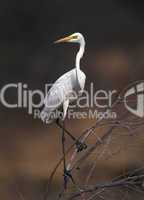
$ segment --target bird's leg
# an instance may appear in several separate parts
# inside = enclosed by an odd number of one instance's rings
[[[64,122],[64,120],[66,116],[69,103],[69,100],[65,100],[67,101],[64,101],[63,106],[63,114],[62,119]],[[76,141],[76,138],[70,133],[66,130],[65,131],[72,139],[72,140]],[[57,124],[60,128],[64,128],[65,129],[65,127],[64,127],[59,123],[59,119],[57,120]]]
[[[64,127],[60,124],[60,120],[59,117],[56,121],[56,123],[61,129],[65,129],[64,130],[69,137],[74,141],[77,141],[77,139]]]
[[[66,189],[67,185],[66,175],[65,175],[67,170],[66,169],[66,164],[65,151],[65,134],[64,127],[64,123],[63,121],[62,135],[62,149],[63,157],[63,161],[64,175],[64,189]]]
[[[59,121],[59,117],[56,121],[56,123],[62,130],[63,128],[65,132],[75,143],[77,150],[77,152],[83,151],[82,150],[87,148],[87,145],[86,144],[81,142],[76,138],[66,129],[65,129],[66,128],[62,126]]]
[[[65,147],[65,133],[64,124],[64,120],[63,122],[62,137],[62,146],[63,160],[64,175],[64,189],[67,189],[67,182],[69,177],[74,184],[75,184],[74,180],[69,170],[67,170],[66,166],[66,162]]]

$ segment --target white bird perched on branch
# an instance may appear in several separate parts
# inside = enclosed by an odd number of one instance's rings
[[[59,78],[57,80],[52,86],[48,92],[47,96],[45,97],[44,104],[45,106],[41,113],[41,119],[48,124],[49,124],[56,120],[57,119],[53,118],[53,113],[61,109],[62,107],[63,113],[63,114],[62,118],[63,122],[66,116],[68,107],[70,102],[71,102],[80,95],[82,94],[85,85],[85,81],[86,77],[84,73],[80,68],[80,61],[83,56],[85,49],[85,41],[83,35],[80,33],[75,33],[71,35],[58,40],[54,42],[55,44],[65,42],[78,43],[80,46],[79,50],[76,56],[75,67],[75,68],[69,71],[63,75]],[[62,142],[64,145],[64,130],[74,141],[75,139],[77,150],[80,151],[85,148],[86,148],[86,144],[83,144],[79,141],[59,124],[57,120],[58,125],[62,127],[63,129]],[[70,175],[66,169],[65,162],[65,157],[64,160],[64,171],[65,179],[67,175],[71,176]],[[65,150],[63,144],[63,153],[65,156]],[[75,97],[74,94],[78,94]]]
[[[70,102],[73,100],[74,94],[74,93],[78,95],[77,98],[81,94],[83,90],[85,85],[85,81],[86,77],[84,73],[80,68],[80,59],[82,58],[85,48],[85,41],[83,36],[79,33],[74,33],[74,34],[56,41],[55,43],[69,42],[74,43],[78,43],[80,44],[80,48],[76,56],[76,59],[75,68],[71,70],[64,74],[59,78],[56,81],[52,86],[47,95],[45,98],[44,102],[45,106],[42,112],[41,111],[41,116],[42,120],[48,124],[52,123],[55,119],[53,113],[61,108],[63,108],[63,117],[62,115],[63,120],[65,119],[67,112],[68,107]]]

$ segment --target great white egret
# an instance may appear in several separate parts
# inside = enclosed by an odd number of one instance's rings
[[[54,112],[61,109],[62,107],[63,113],[63,114],[62,118],[63,122],[66,116],[68,107],[70,102],[74,100],[73,96],[74,92],[78,95],[74,97],[77,98],[82,94],[85,84],[86,77],[84,73],[80,68],[80,61],[83,56],[85,49],[85,41],[83,35],[80,33],[75,33],[71,35],[58,40],[54,42],[55,44],[65,42],[78,43],[80,46],[79,50],[76,56],[75,65],[74,69],[71,70],[66,73],[56,80],[57,81],[53,84],[45,98],[44,103],[45,106],[41,113],[41,119],[48,124],[49,124],[56,120],[54,117]],[[86,144],[82,144],[80,141],[76,140],[74,136],[73,136],[67,131],[63,128],[62,143],[64,144],[64,139],[65,141],[64,135],[64,131],[66,131],[68,135],[69,134],[72,139],[76,141],[76,146],[78,151],[80,151],[85,148],[86,148]],[[68,176],[71,177],[70,173],[66,170],[65,161],[65,157],[64,159],[64,177]],[[65,156],[65,150],[63,145],[63,153]]]
[[[53,113],[58,110],[62,107],[63,109],[63,120],[65,119],[70,101],[72,101],[74,93],[71,92],[75,92],[78,96],[82,93],[83,90],[85,85],[85,81],[86,77],[84,73],[80,68],[80,59],[82,58],[85,48],[85,41],[83,36],[79,33],[75,33],[67,37],[55,41],[55,43],[67,42],[78,43],[80,44],[80,48],[76,56],[75,68],[69,71],[56,80],[56,81],[52,86],[44,100],[45,107],[41,113],[41,119],[48,124],[52,123],[55,119]]]

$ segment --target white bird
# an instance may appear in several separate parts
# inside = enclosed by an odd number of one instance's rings
[[[64,120],[66,116],[68,107],[70,102],[77,98],[82,94],[85,84],[86,77],[84,73],[80,68],[80,61],[83,56],[85,49],[85,41],[83,35],[80,33],[75,33],[71,35],[55,41],[55,43],[69,42],[74,43],[78,43],[80,46],[79,50],[76,56],[75,64],[75,68],[69,71],[56,80],[56,81],[52,86],[48,92],[47,96],[45,97],[44,104],[45,106],[41,113],[41,119],[48,124],[52,123],[55,119],[55,114],[59,109],[63,108],[63,115],[62,119]],[[77,97],[74,95],[77,94]]]
[[[48,92],[47,96],[45,98],[44,102],[44,106],[45,106],[41,113],[41,119],[45,122],[49,124],[56,120],[54,113],[62,108],[63,112],[63,116],[62,117],[63,123],[66,116],[68,107],[70,102],[78,98],[79,95],[81,95],[84,89],[86,76],[85,76],[84,72],[80,69],[80,61],[84,53],[85,47],[85,41],[83,35],[80,33],[75,33],[71,35],[58,40],[55,43],[67,42],[78,43],[80,46],[79,50],[76,56],[75,67],[75,68],[69,71],[60,77],[52,86]],[[62,147],[63,153],[64,173],[64,186],[66,190],[68,176],[74,184],[74,182],[73,178],[69,170],[68,171],[66,167],[65,154],[65,147],[64,142],[65,144],[65,139],[64,132],[66,132],[75,142],[77,150],[77,152],[81,151],[87,147],[86,144],[81,142],[77,139],[70,133],[64,128],[64,122],[62,127],[57,120],[57,124],[63,129],[62,136]],[[60,116],[56,117],[59,119]]]

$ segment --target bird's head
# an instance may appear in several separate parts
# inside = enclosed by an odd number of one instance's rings
[[[84,38],[82,34],[80,33],[75,33],[69,36],[67,36],[58,40],[57,40],[54,42],[55,44],[65,42],[75,43],[79,43],[79,44],[83,42],[84,42]]]

